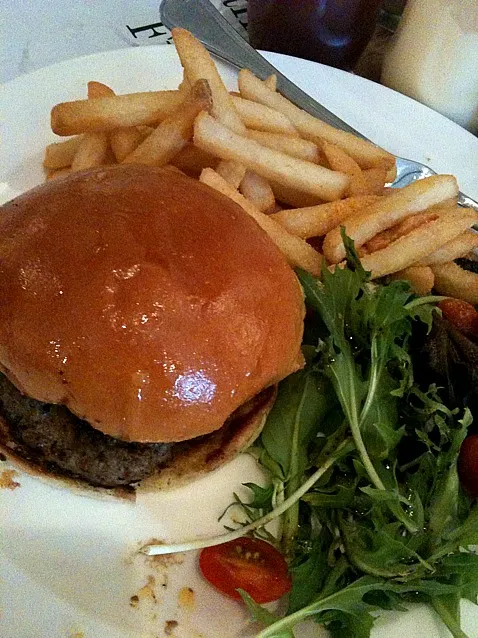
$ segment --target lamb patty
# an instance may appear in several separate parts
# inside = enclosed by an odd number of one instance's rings
[[[4,375],[0,373],[0,417],[4,422],[0,424],[0,436],[21,457],[34,462],[49,472],[84,480],[94,486],[110,488],[130,485],[150,476],[170,459],[172,444],[125,442],[104,434],[94,428],[87,422],[77,417],[65,407],[41,402],[22,394]]]

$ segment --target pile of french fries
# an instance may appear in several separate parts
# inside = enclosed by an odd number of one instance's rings
[[[174,29],[173,38],[185,74],[177,90],[116,95],[112,89],[99,82],[88,82],[87,99],[57,104],[51,111],[52,132],[69,139],[47,146],[43,162],[49,179],[101,165],[129,163],[168,167],[194,177],[234,200],[257,222],[283,252],[290,264],[320,276],[324,258],[329,267],[342,264],[345,256],[341,226],[354,241],[365,269],[375,278],[387,276],[409,280],[418,294],[426,294],[434,287],[437,292],[478,303],[478,275],[461,269],[453,260],[471,254],[478,246],[478,235],[470,228],[478,222],[477,212],[457,206],[458,184],[452,175],[436,175],[397,190],[386,187],[395,177],[395,156],[366,141],[332,127],[295,106],[277,92],[275,75],[263,81],[244,68],[238,75],[238,92],[228,91],[212,59],[202,44],[184,29]]]

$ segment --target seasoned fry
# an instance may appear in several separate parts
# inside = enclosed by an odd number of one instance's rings
[[[210,167],[215,168],[218,162],[217,158],[213,155],[196,147],[192,143],[188,143],[172,160],[172,164],[187,174],[198,176],[204,168]]]
[[[321,152],[318,146],[312,142],[288,135],[267,132],[263,131],[249,130],[248,137],[252,138],[264,146],[277,150],[297,158],[314,163],[321,163]]]
[[[115,96],[115,92],[108,86],[103,83],[95,81],[89,81],[87,84],[87,91],[88,99],[96,99],[98,98]]]
[[[356,247],[360,247],[377,234],[396,224],[409,215],[422,211],[451,197],[458,197],[458,187],[455,177],[448,175],[436,175],[415,182],[403,188],[395,190],[371,207],[368,211],[349,219],[345,225],[347,234],[355,243]],[[324,254],[330,263],[338,263],[346,256],[339,228],[335,228],[328,233],[324,241]]]
[[[384,248],[394,241],[405,235],[421,225],[428,222],[433,221],[438,218],[438,211],[427,211],[408,216],[397,224],[375,236],[365,244],[364,243],[362,254],[371,253]]]
[[[421,296],[429,294],[432,290],[434,285],[434,275],[432,269],[428,266],[411,266],[391,275],[391,280],[405,280],[409,282],[413,291],[418,295]]]
[[[388,171],[383,167],[376,167],[374,168],[366,169],[361,172],[365,183],[366,194],[383,195],[384,193],[384,188],[386,183],[394,180],[389,179],[390,170]],[[393,170],[396,174],[395,166]]]
[[[72,162],[71,169],[74,172],[103,165],[106,159],[108,148],[108,135],[104,132],[90,132],[85,134]]]
[[[207,80],[198,80],[194,85],[189,96],[176,112],[164,120],[159,125],[134,151],[124,158],[123,163],[130,163],[160,166],[167,164],[192,138],[194,121],[199,112],[211,110],[212,98]]]
[[[357,197],[352,197],[320,205],[308,207],[284,210],[274,214],[273,217],[290,232],[304,239],[326,235],[332,229],[339,225],[351,215],[358,215],[369,208],[381,199],[377,196],[359,196]]]
[[[271,74],[271,75],[267,77],[264,81],[264,83],[270,90],[275,91],[277,90],[277,78],[276,74]]]
[[[362,195],[369,194],[366,182],[361,169],[357,162],[338,146],[323,140],[321,147],[327,162],[331,169],[344,173],[350,177],[350,182],[347,191],[347,196]]]
[[[208,81],[212,96],[212,115],[226,126],[238,133],[245,133],[245,127],[235,107],[232,99],[219,74],[214,62],[204,46],[187,30],[179,28],[174,28],[172,34],[175,46],[188,81],[193,85],[199,80],[204,79]]]
[[[248,170],[245,174],[243,179],[240,184],[240,192],[262,212],[266,214],[272,213],[275,207],[275,199],[274,194],[269,184],[265,178],[252,171]]]
[[[43,162],[44,169],[55,170],[71,166],[72,162],[81,142],[82,136],[77,136],[60,142],[52,143],[46,146]]]
[[[214,154],[221,158],[236,161],[242,163],[267,179],[273,180],[329,201],[342,197],[348,185],[348,177],[344,175],[314,164],[303,161],[280,152],[262,146],[254,140],[238,135],[219,123],[206,113],[201,113],[196,120],[194,130],[194,143],[201,148]]]
[[[124,127],[111,132],[110,137],[110,145],[111,147],[117,162],[120,163],[129,155],[134,151],[145,138],[141,131],[136,127]]]
[[[365,270],[372,272],[372,278],[377,278],[404,269],[422,259],[427,255],[453,239],[478,221],[478,213],[471,209],[458,208],[454,210],[446,209],[439,213],[437,219],[422,225],[403,236],[385,248],[363,257],[361,261]]]
[[[463,269],[457,264],[453,262],[438,264],[431,266],[435,277],[435,282],[434,287],[439,294],[445,295],[458,298],[468,302],[474,305],[478,304],[478,274]]]
[[[238,189],[246,173],[246,168],[244,165],[234,161],[223,160],[220,161],[215,170],[223,179],[236,189]]]
[[[478,233],[471,230],[468,230],[461,234],[421,260],[417,265],[433,265],[445,263],[452,261],[458,258],[466,256],[474,250],[478,248]]]
[[[184,96],[177,91],[158,91],[156,92],[144,92],[107,97],[90,100],[81,100],[61,103],[53,107],[51,114],[51,129],[57,134],[63,136],[75,135],[89,131],[111,131],[118,128],[140,125],[156,125],[177,108],[182,101]]]
[[[239,72],[239,88],[242,97],[268,106],[282,113],[287,116],[303,137],[319,144],[323,139],[339,146],[344,150],[358,163],[361,168],[368,168],[385,165],[389,168],[393,166],[395,158],[389,153],[367,141],[333,127],[323,122],[297,107],[279,93],[272,91],[249,71],[244,69]]]
[[[289,233],[269,216],[262,213],[249,201],[229,184],[219,175],[213,169],[204,169],[199,180],[227,196],[237,203],[258,223],[274,242],[283,253],[291,265],[300,267],[318,276],[320,273],[322,259],[321,255],[305,242]]]
[[[297,130],[286,116],[267,106],[256,102],[244,99],[239,96],[232,95],[232,100],[245,126],[249,129],[264,131],[292,136],[299,138],[299,134]]]

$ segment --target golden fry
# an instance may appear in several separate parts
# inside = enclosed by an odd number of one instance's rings
[[[435,277],[435,288],[439,294],[455,297],[463,300],[474,305],[478,304],[478,274],[463,269],[457,264],[453,262],[438,264],[431,266]]]
[[[409,282],[413,291],[419,296],[423,296],[431,293],[434,285],[434,275],[432,269],[428,266],[411,266],[391,275],[391,280],[405,280]]]
[[[194,143],[201,148],[216,155],[222,159],[232,160],[243,164],[248,168],[269,179],[311,194],[325,200],[332,200],[342,197],[348,185],[348,177],[340,173],[336,173],[318,165],[303,161],[280,152],[262,146],[252,139],[238,135],[215,120],[206,113],[201,113],[196,120],[194,130]]]
[[[248,136],[258,142],[262,145],[282,152],[297,158],[314,163],[321,163],[321,152],[318,146],[312,142],[288,135],[273,133],[264,131],[248,130]]]
[[[122,163],[130,163],[159,166],[169,163],[179,151],[183,149],[192,138],[194,121],[197,115],[202,111],[207,112],[211,107],[213,101],[207,80],[198,80],[194,85],[190,95],[174,114],[164,120],[159,125],[134,151],[124,158]]]
[[[271,187],[265,178],[252,171],[248,170],[245,174],[243,179],[240,184],[239,191],[261,211],[266,214],[269,214],[273,212],[275,208],[275,198]]]
[[[357,215],[368,209],[379,201],[379,196],[358,196],[335,201],[315,206],[300,208],[283,210],[273,215],[274,218],[290,232],[304,239],[323,236],[331,230],[339,225],[349,217],[353,215]]]
[[[389,169],[395,162],[395,158],[389,153],[367,141],[348,133],[336,129],[297,107],[279,93],[272,91],[249,71],[244,69],[239,72],[239,88],[242,97],[264,104],[286,115],[304,138],[320,144],[323,139],[339,146],[344,150],[363,168],[387,165]]]
[[[322,259],[321,255],[305,242],[289,233],[269,216],[262,213],[249,201],[229,184],[219,175],[213,169],[204,169],[200,177],[200,181],[207,184],[230,198],[242,207],[264,230],[283,253],[291,265],[300,267],[308,271],[317,276],[320,274]]]
[[[246,173],[246,168],[244,165],[234,161],[226,160],[221,160],[216,167],[216,172],[227,182],[236,189],[238,189]]]
[[[89,131],[111,131],[118,128],[140,125],[156,125],[177,108],[184,97],[177,91],[157,91],[128,94],[94,99],[95,100],[81,100],[61,103],[53,107],[51,114],[51,129],[57,134],[63,136],[75,135]]]
[[[271,74],[271,75],[267,77],[264,81],[264,83],[270,90],[275,91],[277,90],[277,78],[276,74]]]
[[[354,241],[357,248],[361,246],[378,234],[414,213],[420,212],[451,197],[458,197],[458,187],[455,177],[447,175],[436,175],[415,182],[401,189],[396,189],[360,215],[349,218],[345,225],[347,234]],[[323,245],[324,254],[329,262],[338,263],[345,258],[345,250],[341,237],[340,228],[335,228],[327,234]]]
[[[403,236],[382,250],[366,255],[361,259],[364,269],[372,272],[372,278],[377,278],[407,268],[459,235],[478,221],[478,213],[470,209],[458,208],[454,210],[446,209],[439,214],[437,219],[422,225]]]
[[[281,134],[292,136],[299,138],[299,133],[288,118],[283,114],[260,103],[244,99],[239,96],[232,95],[232,100],[245,126],[249,129]]]
[[[46,146],[43,162],[44,169],[55,170],[71,166],[72,162],[81,142],[82,136],[76,136],[60,142],[52,143]]]
[[[435,265],[449,262],[461,257],[464,257],[478,248],[478,233],[471,230],[467,230],[432,253],[428,255],[418,263],[421,265]]]
[[[235,108],[233,101],[219,74],[215,64],[205,47],[187,30],[175,27],[172,31],[173,40],[187,78],[191,85],[202,79],[208,81],[212,96],[212,115],[226,126],[239,133],[245,133],[245,127]]]

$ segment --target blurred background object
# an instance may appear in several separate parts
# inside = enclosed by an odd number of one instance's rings
[[[382,83],[420,101],[474,132],[478,133],[478,0],[408,0],[400,25],[388,48],[384,58],[381,79]]]
[[[248,30],[250,42],[254,48],[274,51],[312,60],[336,67],[349,70],[353,69],[365,47],[373,34],[379,15],[382,0],[294,0],[248,0]]]

